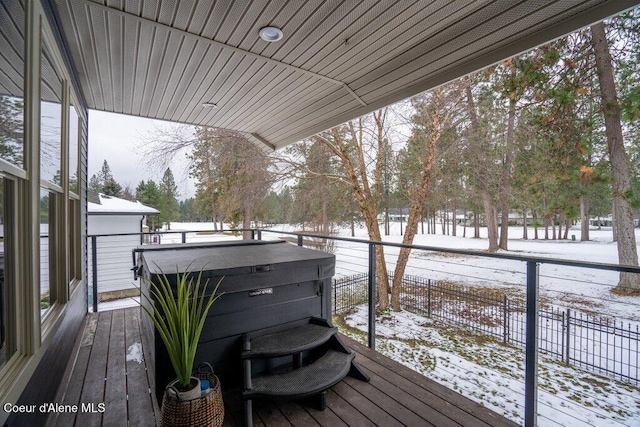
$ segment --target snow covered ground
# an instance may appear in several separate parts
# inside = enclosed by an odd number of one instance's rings
[[[501,344],[412,313],[403,312],[380,315],[377,324],[377,350],[518,422],[523,422],[524,402],[524,355],[522,349]],[[640,389],[636,386],[575,368],[541,355],[539,359],[539,425],[592,426],[640,426]],[[605,318],[634,330],[640,323],[640,297],[617,296],[609,291],[617,284],[618,273],[599,269],[581,268],[542,263],[539,268],[540,300],[545,309],[570,309]],[[522,261],[459,255],[430,251],[413,251],[406,274],[453,282],[470,287],[503,289],[511,295],[524,294],[526,264]],[[610,229],[590,230],[590,242],[580,242],[580,228],[575,226],[569,233],[569,240],[523,240],[521,227],[510,227],[509,250],[502,253],[545,258],[617,264],[617,248]],[[336,277],[346,276],[367,271],[368,254],[366,245],[350,242],[337,242],[332,250],[337,256]],[[417,234],[413,244],[442,248],[468,249],[482,251],[487,249],[486,229],[481,229],[481,239],[463,238],[462,226],[458,228],[458,237],[442,235],[438,227],[438,234]],[[197,232],[214,229],[211,223],[189,224],[171,223],[171,229],[188,231],[187,242],[237,238],[232,236]],[[366,336],[367,307],[360,307],[342,320],[345,333],[361,340]],[[626,364],[638,366],[638,346],[624,349]],[[393,271],[399,249],[387,247],[385,252],[388,270]],[[383,236],[384,241],[401,242],[400,223],[392,223],[390,236]],[[282,225],[271,228],[275,231],[301,231],[301,227]],[[180,235],[163,235],[162,242],[180,242]],[[356,238],[368,239],[366,230],[361,227],[355,229]],[[263,232],[263,240],[288,236]],[[350,229],[339,229],[336,234],[345,237],[351,237]],[[586,337],[577,344],[583,347],[596,344]],[[619,351],[618,345],[607,343],[607,349]],[[593,348],[593,355],[600,354],[602,349]],[[640,243],[640,228],[635,234]],[[473,235],[473,229],[467,229],[467,235]]]
[[[503,345],[495,341],[479,339],[477,335],[407,312],[377,316],[377,350],[518,422],[523,422],[524,406],[524,354],[522,349]],[[539,362],[539,425],[640,426],[640,389],[636,386],[565,365],[559,361],[541,355]],[[545,309],[569,309],[614,322],[635,331],[640,321],[640,298],[618,296],[610,292],[618,280],[618,272],[541,263],[539,272],[540,300]],[[471,287],[503,289],[510,294],[524,294],[526,264],[522,261],[459,255],[425,251],[413,251],[406,274],[453,282]],[[590,230],[591,242],[580,242],[580,227],[569,230],[569,240],[523,240],[521,227],[510,227],[509,250],[501,253],[545,258],[617,264],[617,248],[610,229]],[[626,353],[618,356],[632,377],[637,375],[638,346],[619,345],[615,338],[602,344],[596,343],[601,337],[577,337],[576,345],[596,358],[604,354],[612,358],[615,351]],[[337,258],[336,277],[346,276],[367,271],[367,246],[341,241],[333,248]],[[479,239],[463,238],[461,226],[457,236],[417,234],[413,244],[443,248],[467,249],[485,251],[489,244],[485,236]],[[365,339],[367,328],[367,307],[359,307],[344,319],[346,332],[361,340]],[[393,223],[390,235],[382,238],[386,241],[401,243],[400,223]],[[388,270],[393,271],[398,249],[386,247],[385,251]],[[282,231],[301,231],[293,226],[279,226],[273,228]],[[367,238],[366,230],[358,227],[355,238]],[[350,238],[351,231],[343,228],[336,234]],[[640,230],[635,231],[640,243]],[[263,232],[263,238],[272,234]],[[486,236],[484,228],[480,234]]]

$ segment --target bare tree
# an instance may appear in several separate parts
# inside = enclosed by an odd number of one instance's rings
[[[487,147],[488,134],[480,122],[478,111],[472,90],[470,80],[465,88],[468,113],[470,125],[468,140],[469,145],[478,145],[472,151],[477,154],[469,156],[471,164],[469,166],[470,173],[479,186],[485,215],[485,220],[488,231],[489,246],[488,251],[493,252],[498,251],[498,233],[497,214],[495,206],[495,199],[493,193],[493,180],[492,171],[488,168],[489,162],[486,151],[477,147]]]
[[[604,115],[608,150],[611,164],[613,180],[613,204],[614,226],[616,231],[619,263],[623,265],[638,266],[638,256],[634,229],[631,203],[629,199],[631,194],[631,185],[627,154],[624,145],[621,121],[621,111],[617,96],[612,61],[605,30],[603,22],[591,26],[592,40]],[[625,292],[640,292],[640,275],[622,272],[616,289]]]
[[[414,104],[416,111],[414,123],[413,142],[421,145],[422,156],[419,160],[421,167],[419,178],[411,190],[411,200],[406,227],[403,237],[403,244],[412,244],[417,231],[419,222],[430,186],[435,161],[442,155],[442,147],[439,147],[444,133],[450,128],[453,111],[451,104],[457,104],[458,92],[457,88],[450,89],[454,85],[449,85],[449,89],[440,88],[414,98]],[[391,305],[394,311],[400,311],[400,292],[404,274],[411,250],[407,248],[401,248],[394,274],[391,298]]]

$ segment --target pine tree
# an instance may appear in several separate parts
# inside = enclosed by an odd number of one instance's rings
[[[160,219],[162,223],[174,221],[179,217],[179,213],[177,197],[179,196],[178,189],[173,175],[170,168],[167,168],[164,173],[158,187],[160,194]]]
[[[160,210],[161,202],[161,197],[159,189],[155,182],[152,179],[146,182],[142,179],[136,188],[136,199],[141,203],[147,206]],[[147,223],[152,231],[161,226],[159,215],[152,215],[148,217]]]

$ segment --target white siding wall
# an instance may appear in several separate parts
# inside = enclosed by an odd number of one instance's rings
[[[108,292],[135,288],[132,270],[132,249],[140,245],[140,236],[110,236],[106,237],[97,237],[97,263],[98,293]],[[89,235],[102,234],[136,233],[140,233],[140,227],[141,215],[90,215],[88,222]],[[92,249],[91,237],[88,241],[89,286],[91,286],[93,278]]]

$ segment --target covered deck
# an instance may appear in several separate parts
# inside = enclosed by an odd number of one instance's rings
[[[254,403],[254,422],[256,426],[312,425],[327,426],[403,425],[418,426],[516,426],[513,422],[392,360],[342,335],[343,340],[357,353],[356,359],[371,378],[371,382],[364,382],[348,377],[327,392],[327,410],[319,411],[304,402],[281,401],[277,402],[258,400]],[[91,426],[112,425],[153,426],[159,424],[159,409],[152,396],[152,373],[138,351],[142,347],[140,336],[140,309],[136,307],[94,313],[88,316],[82,337],[65,375],[65,379],[56,400],[64,405],[77,405],[79,411],[51,414],[48,426]],[[242,425],[242,405],[238,390],[225,390],[223,385],[225,407],[225,425]],[[99,408],[98,403],[104,403],[104,412]]]

